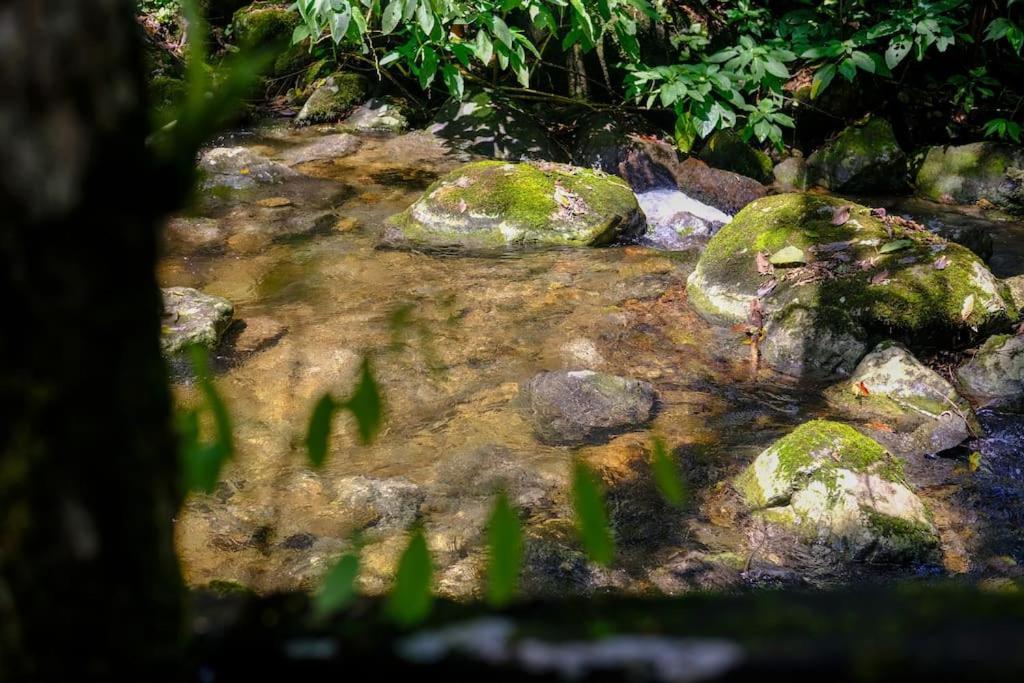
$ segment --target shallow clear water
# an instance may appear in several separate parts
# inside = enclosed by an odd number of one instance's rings
[[[479,587],[484,548],[483,527],[495,484],[515,488],[530,531],[547,543],[537,557],[536,590],[566,585],[569,589],[681,590],[690,586],[663,580],[666,568],[693,555],[727,557],[757,583],[762,564],[770,576],[789,560],[761,550],[741,524],[727,484],[729,477],[767,445],[798,423],[823,413],[815,392],[803,390],[763,370],[752,371],[742,334],[708,326],[688,308],[683,287],[697,253],[669,253],[638,247],[541,251],[486,257],[377,249],[384,219],[408,206],[433,178],[465,161],[432,139],[414,134],[395,139],[368,139],[350,156],[300,165],[303,174],[278,185],[202,199],[191,213],[226,225],[229,237],[196,247],[171,230],[160,274],[162,285],[192,286],[231,299],[241,322],[219,353],[219,385],[234,415],[239,454],[228,466],[216,495],[193,497],[177,521],[177,540],[186,579],[196,585],[232,580],[262,591],[311,587],[359,528],[364,536],[363,588],[374,592],[386,586],[413,516],[424,521],[444,593],[469,596]],[[574,449],[540,445],[516,408],[517,385],[543,369],[588,368],[649,380],[659,393],[658,415],[648,427],[601,444]],[[344,415],[335,421],[328,463],[318,472],[307,468],[303,440],[312,405],[325,390],[346,396],[364,355],[371,357],[388,406],[384,430],[370,447],[358,446],[352,422]],[[607,572],[583,567],[571,540],[567,477],[572,457],[584,457],[608,476],[614,520],[620,529],[621,568]],[[692,484],[693,504],[682,512],[660,504],[649,478],[637,467],[653,434],[661,435],[675,451]],[[324,131],[275,128],[224,140],[280,157]],[[284,240],[263,225],[319,225]],[[398,481],[405,489],[385,494],[363,479]],[[187,382],[175,384],[181,403],[196,400]],[[260,207],[259,199],[288,197],[290,206]],[[711,575],[698,579],[697,588],[717,585]],[[971,542],[949,543],[970,555]],[[955,541],[960,533],[951,521],[946,529]]]

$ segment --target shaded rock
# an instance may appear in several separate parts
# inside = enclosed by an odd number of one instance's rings
[[[813,307],[795,303],[781,309],[769,318],[764,327],[764,337],[761,344],[761,352],[764,362],[774,370],[795,377],[819,379],[848,375],[867,350],[866,333],[850,316],[841,311],[829,311],[827,318]]]
[[[804,158],[799,156],[792,156],[785,159],[775,166],[773,170],[773,183],[775,188],[781,192],[804,191],[807,186],[807,164]]]
[[[761,453],[733,484],[747,504],[766,520],[795,530],[807,541],[827,546],[844,559],[898,561],[908,562],[929,559],[938,548],[938,537],[923,504],[904,479],[902,464],[877,443],[848,426],[839,423],[817,420],[802,425]]]
[[[174,217],[168,220],[164,228],[163,235],[167,249],[172,253],[211,253],[219,251],[224,246],[225,234],[219,221],[211,218],[195,217]]]
[[[672,596],[697,591],[719,592],[733,589],[743,581],[742,572],[746,562],[744,558],[732,553],[711,554],[702,552],[691,551],[670,561],[652,571],[648,578],[662,593]]]
[[[551,141],[544,130],[535,123],[536,117],[521,110],[514,105],[487,92],[479,92],[460,101],[451,100],[439,110],[428,130],[459,148],[478,154],[499,159],[517,161],[526,160],[561,161],[566,157]]]
[[[641,426],[653,416],[655,392],[647,382],[584,370],[547,372],[541,373],[521,385],[519,401],[521,409],[541,441],[554,444],[578,444],[600,440],[611,434]]]
[[[957,370],[957,378],[960,384],[967,393],[980,398],[1003,400],[1024,398],[1024,335],[997,335],[988,339],[971,359]]]
[[[700,159],[712,167],[731,171],[765,184],[773,181],[773,163],[768,155],[745,142],[740,136],[731,131],[719,130],[710,136],[698,155]]]
[[[232,37],[236,43],[246,48],[267,49],[277,49],[277,54],[269,70],[270,76],[281,76],[295,72],[313,60],[308,44],[292,44],[292,36],[294,29],[303,22],[298,13],[289,9],[288,5],[274,2],[255,2],[237,10],[233,15],[231,25]]]
[[[1024,312],[1024,275],[1018,275],[1002,280],[1009,291],[1011,297],[1019,311]]]
[[[255,316],[246,318],[233,326],[229,334],[234,351],[244,356],[250,355],[266,349],[274,345],[287,333],[287,329],[282,323],[268,316]]]
[[[672,187],[674,183],[671,173],[646,155],[644,139],[657,139],[656,131],[641,118],[630,116],[619,116],[604,112],[594,112],[581,121],[573,146],[572,160],[574,165],[591,168],[618,175],[626,180],[636,189],[640,191],[654,187]],[[679,159],[673,148],[668,148],[671,153],[665,156],[674,163]]]
[[[968,204],[986,200],[996,206],[1015,213],[1024,213],[1024,147],[1013,146],[991,142],[979,142],[965,145],[930,148],[916,176],[917,194],[937,201]]]
[[[522,455],[518,456],[503,446],[490,445],[461,452],[445,459],[436,468],[436,484],[434,489],[442,495],[454,499],[454,507],[461,509],[464,505],[464,499],[471,498],[481,499],[486,505],[480,520],[482,526],[491,509],[494,495],[503,490],[517,508],[528,512],[550,502],[554,486],[558,484],[530,468]]]
[[[693,158],[686,158],[673,169],[673,176],[678,189],[697,200],[714,207],[727,214],[733,215],[750,203],[766,195],[768,190],[760,183],[753,179],[731,172],[712,168],[700,160]]]
[[[202,154],[199,166],[204,175],[202,186],[205,189],[224,187],[236,190],[248,189],[260,185],[279,183],[285,179],[296,175],[295,171],[243,147],[220,147],[208,150]]]
[[[517,164],[495,161],[482,161],[467,165],[439,179],[406,211],[389,219],[384,242],[394,245],[409,244],[482,248],[517,246],[600,246],[637,236],[643,229],[644,219],[634,195],[622,180],[596,171],[551,163]]]
[[[336,121],[340,119],[366,98],[368,83],[365,77],[357,73],[339,72],[326,78],[313,92],[303,106],[296,118],[296,123],[312,123]]]
[[[163,302],[163,310],[161,340],[161,347],[165,355],[173,356],[185,350],[188,346],[196,344],[211,350],[217,346],[223,334],[231,322],[234,310],[230,302],[220,297],[206,294],[195,289],[184,287],[162,288]]]
[[[807,160],[807,177],[810,184],[820,185],[835,192],[855,193],[860,192],[898,192],[906,189],[907,158],[897,141],[889,123],[883,119],[873,117],[863,123],[848,127],[835,139],[813,153]]]
[[[356,151],[361,146],[361,141],[355,136],[348,133],[336,133],[316,137],[311,142],[286,149],[280,153],[279,158],[289,165],[296,165],[312,161],[345,157]]]
[[[762,199],[748,206],[710,240],[687,284],[689,301],[705,318],[730,324],[747,322],[755,301],[762,311],[769,329],[774,325],[772,318],[794,304],[814,311],[814,325],[795,317],[796,328],[811,331],[825,328],[839,337],[858,336],[863,328],[866,342],[898,335],[902,342],[925,341],[940,333],[953,342],[975,338],[979,330],[1003,328],[1018,315],[1006,289],[977,256],[965,248],[947,242],[929,232],[890,225],[871,214],[870,209],[831,197],[787,193]],[[799,256],[798,261],[771,274],[758,265],[758,252],[766,260],[785,251]],[[835,216],[849,213],[837,226]],[[936,268],[936,260],[941,257],[946,267]]]
[[[825,390],[825,398],[833,408],[857,420],[879,422],[897,431],[909,433],[919,452],[932,454],[957,446],[969,437],[972,427],[978,424],[969,403],[959,396],[952,385],[917,359],[902,345],[884,341],[862,360],[849,380]]]
[[[354,109],[350,115],[341,123],[344,127],[355,132],[364,133],[403,133],[408,127],[408,120],[406,108],[403,102],[393,98],[372,98]]]

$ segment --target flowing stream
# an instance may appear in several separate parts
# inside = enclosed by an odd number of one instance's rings
[[[812,558],[779,551],[743,522],[728,480],[771,442],[808,418],[827,415],[818,393],[763,370],[753,372],[743,334],[706,325],[687,305],[684,286],[699,251],[666,252],[639,246],[512,253],[489,257],[377,249],[384,219],[408,206],[434,178],[466,160],[427,135],[411,134],[395,138],[365,138],[351,155],[297,164],[302,174],[248,191],[203,193],[189,212],[173,220],[159,274],[162,286],[192,286],[233,301],[237,323],[217,353],[218,383],[234,418],[238,452],[214,495],[192,497],[175,523],[185,578],[194,586],[227,581],[263,591],[312,587],[359,531],[365,591],[385,590],[413,521],[424,522],[442,593],[464,597],[479,592],[486,559],[484,526],[496,485],[507,489],[522,510],[530,539],[524,585],[532,592],[575,590],[665,591],[888,578],[890,568],[820,568]],[[943,567],[898,569],[898,575],[971,572],[979,576],[1020,552],[1022,423],[1011,415],[983,414],[992,434],[975,445],[985,456],[982,473],[968,473],[963,453],[909,463],[943,537]],[[600,370],[650,381],[660,395],[657,416],[646,428],[581,448],[549,447],[538,442],[516,407],[517,385],[540,371],[562,368]],[[303,440],[313,403],[327,389],[342,397],[350,391],[363,357],[369,355],[388,405],[384,429],[372,446],[359,446],[351,419],[341,415],[333,426],[329,459],[320,471],[308,467]],[[606,474],[620,557],[613,570],[586,564],[573,538],[568,479],[572,457],[582,457]],[[1024,272],[1024,228],[917,202],[893,201],[890,209],[967,223],[991,234],[997,275]],[[655,434],[667,440],[686,474],[692,500],[682,511],[662,503],[647,473],[644,454]],[[272,158],[283,158],[332,130],[273,127],[231,135],[217,144],[244,146]],[[182,404],[198,400],[188,380],[177,378],[174,391]],[[694,210],[679,193],[666,193],[666,211]],[[203,242],[194,237],[203,230],[217,233]],[[646,199],[648,213],[658,210],[658,201]]]

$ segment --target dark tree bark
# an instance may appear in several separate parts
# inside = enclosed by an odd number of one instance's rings
[[[181,642],[181,585],[173,550],[172,518],[180,502],[165,370],[159,351],[159,291],[154,276],[158,188],[144,142],[148,126],[133,0],[4,0],[0,5],[0,286],[5,298],[0,349],[0,651],[0,678],[78,679],[116,674],[143,680],[167,678]]]

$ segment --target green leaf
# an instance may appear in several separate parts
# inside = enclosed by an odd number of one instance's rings
[[[890,70],[896,67],[909,53],[912,48],[912,41],[905,38],[901,38],[892,40],[885,52],[885,64]]]
[[[310,29],[308,25],[305,24],[301,24],[296,26],[292,34],[292,44],[298,44],[310,37]]]
[[[903,250],[912,246],[916,243],[912,240],[908,239],[901,239],[888,242],[882,245],[879,250],[879,253],[884,254],[890,253]]]
[[[789,78],[790,74],[786,66],[782,62],[775,60],[770,60],[765,64],[765,68],[768,73],[783,79]]]
[[[368,358],[363,359],[359,381],[351,397],[345,402],[344,407],[351,411],[357,422],[357,426],[361,443],[366,445],[372,442],[379,430],[382,423],[384,406],[382,398],[371,368]]]
[[[855,51],[851,54],[851,58],[856,66],[860,69],[869,73],[875,73],[875,64],[869,55],[861,51]]]
[[[355,583],[359,572],[359,555],[353,552],[341,557],[327,574],[313,599],[314,618],[321,619],[328,616],[350,604],[356,595],[356,587]]]
[[[419,623],[429,615],[433,601],[431,586],[433,570],[431,560],[422,528],[416,528],[413,532],[408,544],[399,562],[394,585],[388,600],[387,611],[390,617],[401,626],[408,627]]]
[[[429,36],[434,28],[435,22],[435,17],[427,1],[425,0],[419,4],[417,12],[417,19],[419,24],[425,35]]]
[[[477,57],[485,66],[489,65],[493,56],[493,44],[485,30],[482,29],[477,32],[476,41],[475,53]]]
[[[675,141],[678,148],[681,152],[686,153],[690,152],[697,138],[697,125],[692,115],[687,112],[677,116],[675,127]]]
[[[836,72],[836,68],[834,64],[829,64],[817,70],[812,81],[811,98],[815,99],[825,90],[832,81]]]
[[[506,23],[499,16],[494,16],[492,22],[493,32],[500,42],[504,44],[508,49],[512,49],[513,43],[513,38],[510,30]]]
[[[582,1],[583,0],[569,0],[572,6],[587,39],[592,44],[595,40],[596,35],[593,22]]]
[[[606,566],[610,565],[614,558],[615,550],[605,506],[602,488],[595,476],[583,462],[577,461],[574,465],[572,491],[577,530],[587,555],[596,563]]]
[[[807,262],[804,251],[794,245],[790,245],[780,249],[770,256],[769,261],[774,265],[778,266],[797,265],[801,265]]]
[[[306,437],[306,442],[308,458],[313,467],[320,467],[326,459],[331,422],[338,405],[330,394],[326,393],[317,402],[312,413]]]
[[[518,515],[510,503],[506,494],[502,491],[497,498],[487,526],[487,536],[490,554],[488,568],[488,599],[491,604],[499,607],[508,603],[515,595],[518,585],[523,553],[523,538]]]
[[[402,0],[390,0],[383,12],[381,19],[381,30],[384,35],[390,34],[395,29],[402,17],[403,11],[403,4]]]
[[[655,438],[652,445],[652,470],[656,485],[665,500],[673,506],[682,507],[686,501],[686,495],[681,476],[677,466],[670,454],[663,439]]]

